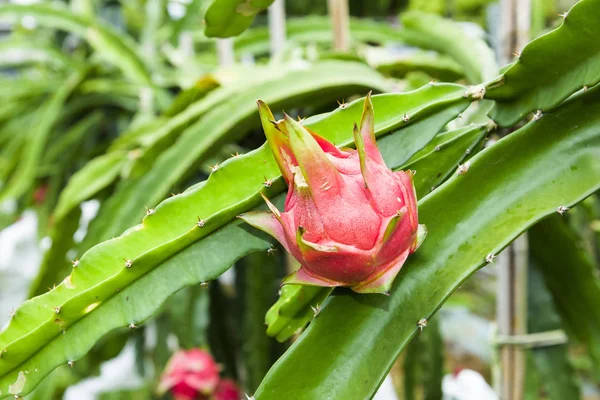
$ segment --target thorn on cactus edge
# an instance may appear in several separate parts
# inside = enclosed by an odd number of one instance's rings
[[[263,183],[265,187],[270,188],[272,186],[273,182],[272,180],[268,179],[265,177],[265,179],[264,183]]]
[[[200,285],[202,287],[208,287],[208,282],[201,282]]]
[[[588,86],[586,85],[583,86],[583,91],[586,92],[588,91]]]
[[[511,54],[515,55],[513,56],[520,57],[521,53],[521,52],[516,51]]]
[[[267,252],[268,255],[272,255],[278,250],[274,247],[272,247],[268,249]]]
[[[74,361],[68,361],[67,363],[71,369],[72,367],[73,369],[74,363]]]
[[[338,101],[337,102],[339,106],[339,108],[344,109],[347,107],[347,102],[346,104],[345,100],[340,101],[342,102]]]
[[[146,207],[146,215],[148,216],[154,214],[155,210],[152,208],[150,208]]]
[[[129,327],[130,330],[134,330],[138,328],[137,327],[133,322],[131,323],[130,323],[128,327]]]
[[[470,167],[470,161],[468,161],[463,164],[461,164],[458,166],[457,173],[459,175],[465,175],[468,171]]]
[[[74,268],[78,267],[79,263],[79,260],[76,258],[75,260],[71,261],[73,268]]]
[[[198,223],[197,221],[196,225],[201,228],[205,226],[205,221],[199,217],[197,217],[198,219]]]
[[[133,261],[129,259],[124,259],[125,263],[125,267],[127,268],[131,268],[133,263]]]
[[[488,263],[493,263],[495,258],[498,257],[495,254],[491,253],[486,256],[485,261]]]
[[[255,400],[254,396],[251,396],[247,394],[245,394],[246,400]]]
[[[533,116],[533,120],[536,121],[540,119],[543,115],[542,111],[540,110],[538,110],[534,112]]]
[[[561,17],[563,17],[561,18],[566,19],[568,15],[568,11],[566,11],[560,14],[557,15]]]
[[[410,118],[410,116],[406,114],[403,114],[402,120],[405,122],[409,122]]]
[[[567,210],[568,212],[569,208],[565,206],[559,206],[556,211],[560,214],[563,215]]]
[[[210,165],[211,171],[213,172],[217,171],[219,167],[219,163],[215,163],[215,164]]]
[[[438,145],[435,146],[435,151],[438,152],[441,150],[441,147]]]
[[[311,306],[311,308],[313,311],[313,318],[316,318],[319,314],[321,310],[321,308],[319,304],[318,303],[315,307]]]
[[[418,327],[421,331],[422,333],[423,329],[427,326],[427,319],[423,318],[424,319],[419,320],[417,324]]]
[[[61,307],[59,306],[55,306],[57,307],[53,307],[53,312],[57,314],[59,314],[61,310]]]

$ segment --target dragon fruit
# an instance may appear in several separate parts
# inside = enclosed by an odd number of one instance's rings
[[[240,400],[241,396],[241,393],[237,385],[233,380],[229,379],[222,379],[217,386],[214,393],[213,400]]]
[[[369,94],[365,99],[360,128],[355,123],[353,131],[356,149],[339,149],[325,139],[285,114],[284,120],[276,121],[267,105],[259,100],[258,105],[262,123],[268,142],[289,189],[282,213],[263,195],[271,212],[250,212],[239,216],[246,222],[276,238],[298,261],[302,267],[284,279],[284,284],[292,283],[330,287],[345,286],[359,293],[388,293],[392,283],[408,256],[416,250],[426,235],[425,225],[418,225],[417,206],[411,171],[392,172],[385,164],[376,143],[374,132],[374,115],[371,99]]]
[[[198,398],[205,398],[214,392],[218,385],[220,380],[219,371],[219,367],[208,352],[198,349],[193,349],[186,351],[177,351],[170,360],[161,378],[158,391],[162,394],[170,390],[176,400],[194,400]]]

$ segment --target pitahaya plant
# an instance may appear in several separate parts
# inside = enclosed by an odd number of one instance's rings
[[[240,215],[243,220],[276,238],[301,264],[301,268],[286,278],[284,282],[330,287],[345,286],[359,293],[387,293],[394,279],[409,255],[416,250],[426,235],[425,226],[418,224],[416,195],[412,181],[413,171],[392,172],[385,164],[376,143],[374,132],[374,114],[370,94],[365,100],[360,127],[354,125],[354,138],[357,149],[340,149],[317,134],[286,115],[283,120],[276,121],[267,105],[259,101],[259,110],[264,130],[276,160],[289,188],[282,213],[263,195],[271,212],[251,212]]]

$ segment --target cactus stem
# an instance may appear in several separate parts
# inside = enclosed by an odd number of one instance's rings
[[[495,258],[497,257],[494,253],[490,253],[486,256],[485,261],[488,263],[493,263]]]
[[[470,161],[468,161],[463,164],[461,164],[458,166],[457,173],[459,175],[465,175],[468,171],[470,167]]]
[[[197,217],[198,219],[198,223],[197,221],[196,226],[200,227],[201,228],[205,226],[205,221],[199,217]]]
[[[74,268],[78,267],[79,263],[79,261],[76,257],[76,259],[71,261],[73,268]]]
[[[563,215],[567,210],[568,212],[569,208],[565,206],[562,206],[562,205],[558,207],[556,211],[561,215]]]
[[[417,324],[417,325],[421,332],[423,331],[423,330],[427,325],[428,320],[424,318],[420,320],[419,320]]]
[[[133,261],[129,259],[124,259],[125,263],[125,267],[127,268],[131,268],[133,263]]]

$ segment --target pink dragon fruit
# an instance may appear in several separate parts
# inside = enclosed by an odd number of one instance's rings
[[[241,393],[238,387],[234,381],[230,379],[222,379],[217,386],[214,393],[213,400],[240,400],[241,396]]]
[[[271,212],[249,212],[239,217],[276,238],[301,264],[301,268],[289,276],[282,282],[332,287],[345,286],[359,293],[388,293],[392,283],[408,256],[416,250],[426,235],[425,226],[418,224],[417,207],[411,171],[392,172],[385,164],[375,141],[373,108],[369,94],[365,100],[360,128],[354,125],[354,138],[357,150],[339,149],[325,139],[286,115],[283,120],[276,122],[266,103],[258,102],[262,125],[276,160],[289,188],[282,213],[263,195]]]
[[[198,349],[192,349],[188,351],[179,351],[174,354],[168,364],[162,376],[158,389],[159,393],[164,393],[170,390],[176,400],[188,400],[203,399],[214,392],[219,382],[219,367],[208,352]]]

